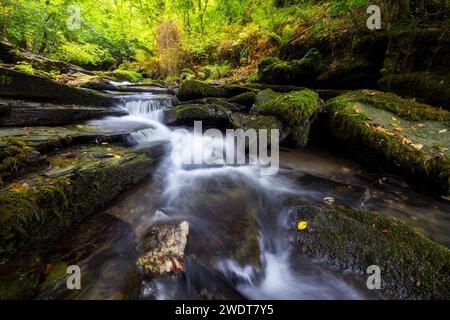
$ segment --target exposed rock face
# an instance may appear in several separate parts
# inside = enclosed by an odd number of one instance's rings
[[[450,185],[450,162],[448,149],[450,145],[449,128],[450,115],[448,111],[422,104],[410,99],[403,99],[391,93],[364,90],[347,93],[327,101],[327,112],[329,119],[329,128],[334,136],[343,146],[363,160],[379,168],[383,166],[393,168],[407,179],[424,189],[447,193]]]
[[[56,102],[67,104],[74,104],[101,107],[112,107],[117,103],[117,99],[108,95],[86,89],[82,89],[65,85],[50,79],[18,71],[11,70],[0,67],[0,95],[6,97],[32,99]]]
[[[145,272],[156,275],[161,275],[180,272],[184,269],[182,264],[184,257],[184,253],[187,242],[189,231],[189,224],[185,221],[173,222],[157,224],[153,225],[145,236],[138,242],[138,250],[142,253],[137,260],[138,266],[142,267]]]
[[[108,116],[121,116],[129,114],[121,109],[112,107],[108,108],[73,105],[58,105],[49,103],[31,102],[22,100],[4,99],[0,99],[0,126],[6,127],[17,126],[51,126],[64,125],[73,123],[77,123],[81,121],[95,119]]]
[[[381,289],[383,293],[395,298],[404,299],[447,299],[450,295],[450,285],[448,281],[450,274],[450,250],[441,245],[431,241],[401,221],[378,213],[363,211],[357,211],[341,207],[331,209],[307,205],[293,208],[290,212],[290,217],[294,223],[295,230],[298,222],[303,221],[307,222],[307,229],[295,231],[294,241],[301,251],[315,257],[325,258],[333,264],[344,270],[352,270],[364,275],[369,266],[376,265],[381,269],[382,284]]]

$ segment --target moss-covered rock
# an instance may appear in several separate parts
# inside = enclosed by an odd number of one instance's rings
[[[250,109],[253,105],[256,99],[256,93],[254,92],[245,92],[247,93],[242,93],[236,96],[232,97],[229,101],[233,103],[236,103],[245,107],[248,109]]]
[[[276,93],[271,90],[264,90],[257,94],[255,106],[251,109],[251,113],[263,115],[273,115],[282,121],[285,126],[289,128],[290,132],[288,138],[293,142],[296,147],[302,147],[307,144],[310,126],[314,116],[318,111],[320,107],[320,101],[317,93],[306,89],[301,91],[297,91],[285,94]]]
[[[215,104],[201,104],[195,103],[193,104],[184,104],[178,105],[171,109],[165,111],[165,123],[172,125],[184,125],[193,126],[194,121],[202,121],[203,126],[209,126],[230,127],[230,120],[231,112],[228,108]]]
[[[233,113],[231,117],[231,121],[236,129],[243,129],[244,131],[249,129],[253,129],[257,132],[262,129],[267,130],[267,142],[270,146],[271,142],[272,130],[278,130],[279,136],[279,142],[283,141],[289,133],[289,130],[283,128],[283,124],[274,116],[267,116],[249,115],[241,113]]]
[[[392,168],[401,175],[425,189],[430,187],[442,192],[447,192],[450,184],[450,163],[449,152],[450,144],[449,129],[450,112],[419,103],[410,99],[403,99],[391,93],[363,90],[344,94],[327,102],[327,110],[329,118],[329,126],[334,136],[345,147],[365,161],[374,164],[379,168],[385,166]]]
[[[153,171],[156,159],[162,155],[162,145],[137,149],[126,148],[120,145],[95,146],[76,147],[48,156],[49,168],[34,175],[24,179],[19,183],[13,183],[0,191],[0,257],[11,256],[18,252],[26,252],[48,248],[54,240],[60,237],[72,226],[96,210],[101,208],[129,186],[139,181]]]
[[[375,264],[381,268],[381,289],[383,293],[393,298],[408,299],[448,299],[450,295],[450,250],[426,238],[415,230],[399,220],[377,213],[362,211],[357,211],[340,207],[332,209],[306,205],[297,207],[291,211],[290,216],[294,222],[307,221],[307,229],[298,231],[295,239],[295,243],[301,251],[316,257],[325,258],[342,269],[355,271],[361,274],[365,274],[368,267]]]
[[[33,298],[37,290],[39,284],[41,272],[43,271],[44,265],[41,257],[34,254],[27,255],[17,255],[13,261],[3,261],[0,265],[0,300],[8,300],[31,299]]]
[[[301,59],[288,62],[284,61],[269,59],[265,59],[258,65],[258,78],[260,82],[270,84],[284,84],[307,85],[314,84],[316,78],[324,68],[324,66],[320,52],[316,49],[312,49]]]
[[[424,72],[415,72],[417,73],[396,74],[388,75],[382,78],[377,84],[384,90],[393,92],[400,95],[418,99],[432,105],[445,108],[450,110],[450,77],[437,75]]]
[[[7,137],[4,141],[5,145],[0,148],[0,187],[2,187],[5,182],[15,177],[36,169],[46,164],[45,159],[35,150],[27,145],[25,141],[14,137]]]
[[[181,83],[176,97],[181,101],[186,101],[204,98],[211,97],[227,97],[228,95],[227,91],[223,88],[211,86],[206,83],[200,81],[194,80],[186,80]]]

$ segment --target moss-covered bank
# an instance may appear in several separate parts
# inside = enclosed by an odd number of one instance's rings
[[[291,217],[296,221],[306,221],[308,225],[306,230],[298,231],[295,241],[300,250],[313,256],[325,258],[342,269],[355,271],[367,277],[366,271],[369,266],[374,265],[379,266],[381,270],[381,291],[390,297],[402,299],[450,299],[450,250],[429,240],[415,230],[399,220],[377,213],[364,211],[357,211],[341,207],[331,209],[306,205],[297,207],[291,211]]]
[[[122,147],[118,145],[79,147],[73,148],[64,153],[47,157],[51,165],[48,169],[8,186],[0,191],[0,257],[7,257],[20,252],[44,249],[51,246],[51,241],[60,237],[72,226],[88,215],[101,208],[130,185],[134,184],[152,172],[155,165],[155,161],[161,154],[161,145],[137,150]]]
[[[419,103],[411,99],[402,99],[394,94],[363,90],[344,94],[327,102],[327,110],[329,121],[329,127],[333,135],[346,148],[367,162],[374,164],[379,168],[385,165],[393,168],[407,179],[416,183],[423,188],[431,187],[440,192],[448,192],[450,184],[450,161],[449,154],[450,142],[449,131],[450,112]]]

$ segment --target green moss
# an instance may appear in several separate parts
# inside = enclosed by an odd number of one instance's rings
[[[67,162],[50,159],[54,166],[42,174],[44,178],[34,177],[27,180],[21,186],[4,190],[0,195],[0,256],[8,256],[19,251],[24,251],[44,249],[50,246],[52,241],[58,238],[72,226],[91,213],[105,205],[129,185],[137,182],[152,171],[154,160],[145,154],[127,149],[122,150],[117,146],[113,146],[115,154],[122,155],[117,158],[106,152],[103,147],[81,148],[78,152],[78,156]]]
[[[258,94],[256,103],[250,112],[265,115],[273,115],[282,121],[286,126],[290,128],[290,132],[289,137],[297,147],[301,147],[307,144],[310,126],[312,118],[317,112],[319,108],[319,99],[317,93],[306,89],[305,90],[284,94],[277,94],[270,90],[261,96]],[[271,95],[274,99],[268,99]],[[266,100],[269,100],[265,102],[260,102]]]
[[[230,102],[239,104],[244,106],[248,108],[252,107],[254,102],[256,98],[256,93],[252,92],[246,92],[233,97],[229,100]]]
[[[179,105],[174,108],[166,113],[166,122],[172,125],[193,125],[194,121],[203,121],[203,125],[215,125],[226,126],[229,122],[229,116],[231,112],[228,108],[224,107],[222,103],[209,103],[207,104],[193,104]]]
[[[121,82],[125,81],[132,82],[140,82],[143,80],[143,76],[139,73],[133,71],[118,69],[111,72],[97,72],[98,76],[110,79],[114,81]]]
[[[399,220],[377,213],[362,211],[357,211],[341,207],[333,209],[326,209],[310,206],[301,206],[293,210],[296,221],[308,221],[308,230],[298,232],[296,242],[301,250],[314,256],[324,257],[333,263],[346,270],[351,269],[364,275],[368,266],[375,265],[380,267],[382,280],[381,285],[384,293],[396,298],[405,299],[448,299],[450,295],[450,250],[429,240],[415,230]]]
[[[416,72],[418,73],[397,74],[389,75],[382,78],[378,83],[383,90],[391,91],[400,95],[405,96],[414,97],[433,105],[440,106],[450,110],[450,77],[437,75],[424,72]]]
[[[57,79],[60,74],[61,73],[57,70],[52,70],[49,72],[42,69],[38,69],[29,62],[27,61],[21,61],[11,68],[14,70],[30,74],[53,79]]]
[[[424,188],[428,186],[445,192],[449,189],[450,175],[450,159],[448,153],[448,131],[449,112],[418,103],[412,100],[403,99],[393,94],[370,91],[362,92],[357,90],[327,101],[327,109],[330,121],[329,126],[334,136],[346,146],[351,146],[352,152],[368,162],[372,162],[379,167],[383,164],[387,164],[406,177],[417,182]],[[438,137],[442,144],[442,151],[433,150],[432,141],[437,141]],[[419,127],[420,123],[413,123],[409,121],[417,121],[424,122],[425,130]],[[395,119],[396,115],[403,119]],[[377,108],[384,111],[376,112]]]
[[[17,171],[26,164],[26,160],[30,155],[33,149],[26,145],[24,141],[9,136],[6,140],[6,145],[0,149],[0,186],[4,185],[3,184],[3,178],[10,176]]]
[[[228,95],[225,89],[212,86],[200,81],[194,80],[186,80],[181,83],[177,94],[177,98],[181,101],[186,101],[204,98],[211,97],[227,97]]]
[[[271,59],[264,59],[258,67],[259,73],[259,81],[263,83],[274,84],[292,84],[309,85],[313,83],[315,79],[323,69],[324,66],[320,52],[316,49],[312,49],[301,59],[288,62]]]

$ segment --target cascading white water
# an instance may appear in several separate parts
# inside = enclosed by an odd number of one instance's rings
[[[145,99],[141,98],[137,99],[132,98],[132,99],[126,101],[125,106],[128,111],[129,111],[130,115],[134,115],[161,122],[163,121],[164,110],[172,108],[172,102],[170,98],[156,98],[150,97]]]
[[[272,201],[287,193],[300,194],[303,190],[298,190],[290,183],[277,176],[263,176],[253,167],[249,165],[234,166],[221,163],[214,167],[202,166],[192,168],[183,165],[184,160],[191,157],[201,147],[206,154],[215,145],[214,141],[198,141],[192,132],[184,134],[175,133],[162,123],[164,110],[172,107],[171,98],[153,95],[127,98],[125,106],[131,115],[119,118],[108,118],[104,120],[111,125],[123,124],[129,121],[138,121],[142,123],[148,123],[149,127],[132,134],[134,142],[140,144],[145,144],[163,140],[170,140],[172,144],[172,153],[166,156],[160,166],[157,176],[162,178],[162,199],[166,206],[182,206],[184,210],[188,210],[190,204],[193,208],[188,217],[195,219],[202,218],[194,216],[199,212],[211,210],[208,203],[208,187],[203,188],[211,183],[221,190],[211,194],[212,198],[223,191],[223,201],[234,201],[226,198],[231,195],[229,187],[239,187],[243,190],[251,190],[258,195],[259,200],[243,197],[235,201],[250,202],[255,200],[255,204],[263,198]],[[281,237],[275,241],[284,243],[276,250],[262,240],[278,237],[272,234],[265,235],[260,231],[260,242],[263,277],[260,281],[254,283],[254,273],[258,271],[250,266],[238,266],[231,257],[217,262],[216,269],[226,277],[237,279],[241,281],[237,289],[248,298],[263,299],[301,299],[310,297],[327,299],[346,298],[357,299],[362,297],[355,292],[353,287],[342,281],[334,280],[334,276],[329,273],[321,272],[319,278],[311,278],[292,268],[289,262],[291,255],[287,249],[288,243]],[[257,211],[268,211],[264,207],[258,207]],[[238,212],[235,219],[241,219]],[[214,230],[205,230],[205,232],[214,232]],[[186,143],[193,140],[193,144]]]

